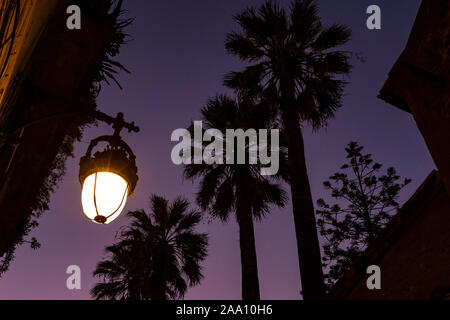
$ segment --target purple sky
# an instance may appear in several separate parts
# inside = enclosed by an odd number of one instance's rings
[[[236,58],[225,54],[224,43],[225,33],[237,28],[231,17],[247,6],[263,3],[255,0],[134,1],[124,3],[129,15],[137,18],[128,31],[135,40],[123,46],[118,60],[132,71],[131,75],[123,74],[119,77],[123,91],[115,86],[105,87],[98,100],[99,109],[112,115],[123,110],[126,119],[135,121],[141,128],[141,133],[122,134],[136,154],[140,178],[134,196],[128,200],[125,210],[148,208],[150,193],[157,193],[171,200],[182,194],[193,201],[196,188],[190,181],[182,181],[182,168],[172,164],[169,153],[174,145],[170,140],[170,134],[174,129],[186,127],[191,120],[199,120],[199,110],[209,96],[222,91],[221,83],[222,75],[231,70],[239,70],[242,66]],[[308,128],[304,129],[306,154],[311,185],[314,200],[328,196],[321,185],[345,160],[344,146],[350,141],[359,141],[374,158],[386,166],[395,166],[400,174],[414,180],[401,195],[402,203],[408,199],[434,166],[412,116],[376,98],[392,66],[404,47],[420,4],[420,0],[354,0],[348,1],[322,0],[320,13],[325,24],[342,23],[353,28],[353,37],[349,49],[364,55],[366,63],[357,63],[351,76],[343,107],[325,130],[314,133]],[[76,158],[67,161],[67,173],[59,188],[51,198],[51,210],[42,216],[39,227],[29,236],[36,236],[42,244],[41,250],[33,251],[27,246],[19,248],[10,269],[0,280],[0,299],[90,299],[89,291],[96,281],[91,275],[97,262],[104,256],[103,247],[112,243],[117,230],[128,221],[123,215],[108,226],[99,226],[87,220],[82,213],[78,177],[78,159],[86,150],[89,140],[99,135],[113,133],[105,124],[98,127],[86,130],[83,142],[76,144]],[[296,299],[299,295],[299,274],[291,205],[282,210],[276,209],[261,223],[256,223],[256,235],[261,295],[262,299]],[[209,255],[204,264],[204,279],[200,286],[188,290],[186,299],[241,299],[240,259],[237,227],[233,219],[227,224],[205,221],[199,229],[210,234]],[[382,31],[369,31],[365,25],[367,7],[372,4],[380,5],[382,12]],[[82,273],[82,289],[69,291],[66,287],[66,267],[73,264],[80,265]],[[279,1],[286,5],[290,1]]]

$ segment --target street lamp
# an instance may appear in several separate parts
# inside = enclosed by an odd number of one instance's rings
[[[126,203],[127,198],[133,193],[138,180],[135,156],[129,146],[120,138],[120,132],[123,128],[127,128],[129,132],[133,131],[138,132],[139,128],[132,123],[128,123],[124,121],[122,113],[119,113],[115,119],[101,112],[96,112],[95,117],[113,126],[115,133],[111,136],[102,136],[91,141],[86,153],[80,160],[79,180],[82,188],[81,199],[83,210],[88,219],[100,224],[108,224],[118,217],[122,211]],[[93,149],[101,142],[106,142],[107,146],[101,151],[97,151],[92,155]]]

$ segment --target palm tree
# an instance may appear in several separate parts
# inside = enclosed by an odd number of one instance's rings
[[[99,262],[93,275],[103,280],[91,289],[91,295],[97,299],[161,300],[183,298],[188,286],[198,285],[202,277],[200,262],[205,259],[208,242],[207,235],[202,233],[196,233],[194,228],[201,220],[201,213],[197,211],[188,211],[189,202],[181,197],[175,199],[170,206],[167,200],[155,195],[151,195],[151,214],[147,214],[142,210],[128,212],[127,216],[131,219],[130,225],[121,229],[118,242],[106,248],[106,252],[110,255],[109,259]]]
[[[351,34],[350,29],[339,24],[324,28],[317,13],[318,9],[313,0],[293,0],[289,13],[272,1],[266,1],[259,9],[249,8],[234,17],[242,29],[241,33],[228,33],[226,41],[226,48],[229,53],[236,55],[241,59],[251,63],[244,71],[231,73],[225,77],[225,85],[239,91],[253,94],[258,93],[279,110],[279,120],[287,141],[290,181],[302,287],[304,299],[319,299],[324,291],[323,274],[313,204],[306,167],[301,123],[310,123],[315,130],[325,125],[341,105],[341,98],[346,82],[336,77],[347,75],[351,69],[349,52],[334,49],[347,43]]]
[[[273,183],[260,173],[261,166],[257,164],[218,164],[190,164],[185,166],[185,176],[190,179],[201,178],[197,199],[199,206],[204,210],[208,210],[212,216],[226,222],[229,218],[231,212],[235,212],[236,218],[239,228],[239,234],[241,258],[242,286],[242,300],[260,300],[260,295],[253,219],[260,219],[270,210],[270,203],[282,207],[286,200],[285,192],[278,185]],[[201,110],[203,121],[204,130],[213,128],[224,132],[228,129],[234,129],[267,128],[267,123],[269,118],[265,112],[260,112],[263,107],[255,108],[250,100],[238,102],[224,95],[219,95],[208,101],[206,106]],[[279,163],[281,170],[273,177],[282,177],[282,155]],[[247,158],[252,147],[247,142],[245,151]]]

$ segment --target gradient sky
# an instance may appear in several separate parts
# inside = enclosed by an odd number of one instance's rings
[[[181,0],[155,1],[129,0],[124,2],[129,16],[137,18],[128,31],[135,40],[123,46],[118,60],[132,71],[132,75],[122,74],[119,78],[124,90],[106,85],[98,99],[99,109],[112,115],[123,110],[126,119],[135,121],[141,128],[141,133],[122,134],[136,154],[140,178],[134,196],[128,200],[125,210],[148,209],[150,193],[157,193],[171,200],[182,194],[193,201],[196,185],[182,179],[182,168],[171,163],[170,152],[175,143],[170,142],[170,134],[174,129],[186,127],[192,120],[199,120],[199,110],[208,97],[224,90],[221,85],[222,76],[228,71],[241,69],[242,65],[235,57],[227,55],[224,48],[225,33],[237,28],[231,17],[247,6],[262,3],[256,0],[189,1]],[[407,200],[434,167],[430,155],[411,115],[381,101],[377,96],[392,66],[404,48],[420,4],[420,0],[350,0],[346,1],[323,0],[319,3],[324,24],[343,23],[353,28],[353,38],[347,49],[363,54],[367,62],[356,64],[346,91],[343,107],[325,130],[313,133],[307,126],[304,130],[306,154],[313,198],[328,197],[321,184],[345,161],[345,145],[351,141],[359,141],[374,158],[386,166],[394,166],[402,176],[412,178],[413,182],[401,193],[401,203]],[[67,173],[51,200],[51,210],[42,216],[39,227],[29,236],[36,236],[43,246],[35,252],[26,246],[19,248],[9,270],[0,280],[0,299],[90,299],[89,291],[96,281],[91,275],[97,263],[104,255],[104,247],[112,243],[116,233],[127,221],[123,214],[110,225],[100,226],[87,220],[82,213],[78,175],[78,160],[86,150],[89,140],[99,135],[113,133],[110,128],[103,124],[96,128],[87,129],[82,143],[76,143],[76,157],[67,161]],[[276,209],[262,222],[255,224],[261,294],[262,299],[298,299],[300,287],[297,255],[291,205],[282,210]],[[227,224],[205,220],[198,229],[210,234],[209,255],[204,263],[204,279],[200,286],[188,290],[186,299],[241,299],[240,257],[237,224],[232,220]],[[366,8],[372,4],[380,5],[382,12],[382,30],[371,31],[366,28]],[[71,264],[80,265],[82,274],[81,290],[67,290],[66,285],[66,268]],[[280,1],[284,6],[290,1]]]

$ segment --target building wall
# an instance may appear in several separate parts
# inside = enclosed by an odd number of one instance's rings
[[[23,76],[22,73],[24,73],[32,53],[38,41],[58,0],[48,0],[42,1],[32,0],[20,1],[20,12],[18,21],[18,25],[14,40],[14,44],[10,56],[8,57],[7,64],[4,74],[0,79],[0,121],[7,105],[7,101],[13,100],[19,91],[14,89],[14,83],[18,81],[17,77]],[[0,66],[7,60],[7,47],[0,52]],[[10,36],[12,32],[11,27],[6,37]]]
[[[0,109],[0,132],[5,132],[9,139],[0,149],[0,257],[19,242],[30,219],[46,210],[49,189],[47,182],[54,177],[55,165],[61,167],[60,149],[64,143],[77,135],[82,123],[89,118],[86,114],[96,108],[91,90],[101,62],[113,40],[116,18],[108,13],[112,0],[77,0],[82,10],[82,30],[69,30],[66,25],[67,16],[66,9],[73,0],[27,0],[22,2],[34,5],[24,12],[28,17],[23,28],[22,40],[17,42],[28,48],[20,51],[27,57],[13,59],[10,66],[18,76],[11,82],[1,83],[8,88]],[[52,2],[56,3],[53,9],[41,7]],[[65,156],[71,146],[65,145]]]
[[[440,172],[449,195],[450,194],[450,86],[450,2],[446,0],[423,0],[406,47],[391,71],[388,80],[380,92],[380,98],[400,108],[411,112],[424,139],[435,163]]]
[[[381,290],[367,290],[366,282],[368,275],[361,273],[360,278],[347,293],[339,292],[335,297],[339,299],[428,299],[440,288],[450,286],[450,201],[441,179],[437,178],[431,185],[424,187],[428,189],[425,193],[419,194],[407,208],[408,212],[401,214],[403,218],[393,222],[400,225],[393,238],[389,240],[390,244],[387,249],[383,249],[381,254],[366,263],[379,265],[381,271]]]

